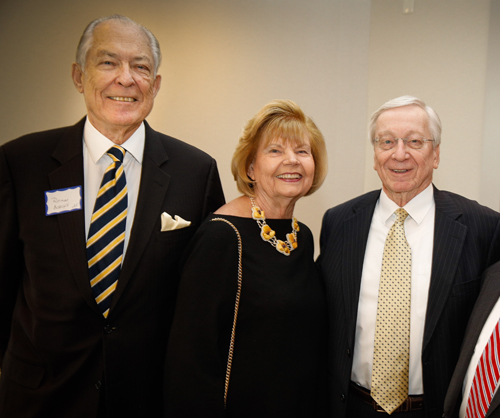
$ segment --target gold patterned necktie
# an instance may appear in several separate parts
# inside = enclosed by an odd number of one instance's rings
[[[395,211],[397,219],[389,231],[386,239],[383,258],[378,299],[371,386],[371,397],[389,414],[399,407],[408,396],[409,366],[410,331],[411,261],[411,250],[406,240],[404,228],[404,223],[408,214],[402,207]]]
[[[125,150],[119,146],[114,146],[106,152],[114,160],[105,171],[95,204],[87,241],[87,253],[90,282],[94,296],[103,316],[107,318],[111,304],[112,295],[116,288],[121,268],[123,256],[127,209],[127,187],[123,165]]]

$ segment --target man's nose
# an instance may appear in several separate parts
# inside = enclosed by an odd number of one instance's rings
[[[403,160],[407,158],[407,154],[408,154],[406,146],[403,140],[402,139],[398,139],[395,147],[393,150],[393,158],[394,158],[398,160]]]
[[[119,68],[119,72],[117,78],[117,82],[125,87],[127,87],[131,86],[135,82],[131,71],[129,66],[128,65],[124,65]]]

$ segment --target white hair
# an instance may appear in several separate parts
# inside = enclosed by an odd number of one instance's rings
[[[136,26],[145,34],[149,41],[154,62],[154,77],[158,72],[158,70],[161,63],[161,53],[159,43],[158,41],[151,31],[126,16],[116,14],[109,16],[103,17],[96,19],[88,24],[83,33],[79,42],[76,53],[76,62],[80,67],[83,73],[85,69],[87,54],[92,45],[94,31],[97,26],[105,21],[116,20]]]
[[[428,114],[429,130],[434,141],[433,144],[434,148],[440,144],[442,127],[440,119],[436,112],[432,108],[428,106],[421,100],[413,96],[405,95],[388,101],[385,103],[377,110],[373,113],[370,119],[368,133],[369,131],[369,138],[374,144],[376,125],[378,118],[384,111],[395,108],[406,106],[416,105],[424,110]]]

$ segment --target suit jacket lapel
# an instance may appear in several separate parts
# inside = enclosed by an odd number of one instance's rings
[[[135,216],[130,238],[121,273],[118,282],[117,288],[113,296],[110,315],[112,315],[114,307],[122,294],[154,231],[154,227],[158,220],[161,214],[161,209],[170,180],[170,175],[166,174],[161,168],[162,164],[168,160],[168,156],[162,142],[158,137],[158,133],[151,129],[145,121],[146,131],[145,144],[140,187]]]
[[[358,305],[363,264],[369,231],[376,203],[380,195],[380,191],[374,191],[364,196],[353,208],[354,215],[344,221],[343,230],[345,239],[342,253],[342,283],[344,306],[346,317],[349,323],[349,329],[355,329],[355,323],[357,315]]]
[[[454,283],[454,279],[461,255],[463,246],[467,233],[467,227],[459,222],[458,218],[462,215],[459,209],[448,195],[434,188],[434,196],[436,208],[435,216],[434,243],[431,278],[429,292],[426,315],[426,320],[424,332],[423,351],[429,342],[444,307],[450,291]]]
[[[86,301],[96,312],[100,313],[92,293],[89,281],[87,263],[83,193],[84,181],[83,158],[83,130],[85,118],[68,129],[59,142],[51,156],[62,165],[48,175],[50,184],[53,190],[77,186],[82,186],[82,210],[56,215],[59,225],[64,246],[70,267],[81,293]]]

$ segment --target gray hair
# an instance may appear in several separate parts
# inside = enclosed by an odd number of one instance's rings
[[[151,31],[129,18],[118,14],[104,17],[96,19],[88,24],[83,33],[79,42],[76,53],[76,62],[80,67],[83,73],[85,69],[87,54],[92,45],[94,31],[97,26],[105,21],[114,20],[133,25],[141,29],[148,39],[151,47],[151,51],[153,56],[155,69],[154,73],[155,77],[161,63],[161,53],[159,43],[157,39]]]
[[[436,112],[432,108],[428,106],[421,100],[413,96],[406,95],[388,101],[372,114],[369,124],[369,138],[373,144],[374,142],[376,125],[378,118],[384,111],[395,108],[406,106],[415,105],[423,109],[428,114],[429,130],[434,141],[433,144],[434,148],[440,144],[442,127],[440,119]]]

